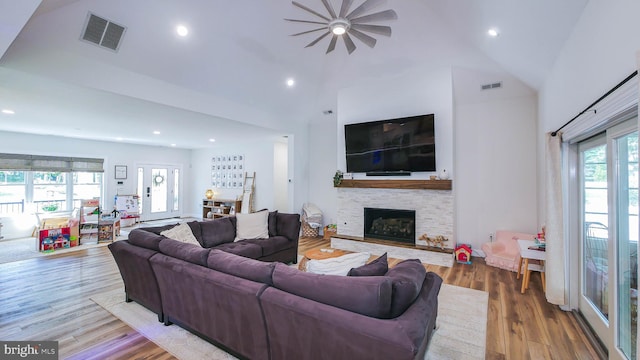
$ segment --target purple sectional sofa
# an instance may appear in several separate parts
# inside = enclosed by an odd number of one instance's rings
[[[403,261],[381,276],[337,276],[306,273],[279,262],[261,261],[215,248],[206,248],[169,239],[149,237],[144,242],[134,236],[134,240],[114,242],[110,247],[118,262],[140,261],[150,265],[151,276],[145,280],[155,283],[165,324],[175,323],[204,338],[240,358],[249,359],[423,359],[437,318],[438,296],[442,280],[438,275],[427,271],[418,260]],[[133,274],[125,274],[120,266],[127,294],[131,298],[126,283]]]
[[[269,213],[268,220],[269,239],[257,239],[234,242],[236,231],[236,217],[228,217],[208,221],[193,221],[187,223],[198,241],[202,246],[198,254],[206,258],[209,250],[218,249],[246,257],[264,261],[277,261],[285,263],[297,263],[298,244],[300,228],[300,215],[281,213],[274,211]],[[162,302],[155,275],[149,262],[150,258],[161,251],[160,244],[165,237],[159,233],[176,225],[168,225],[156,227],[147,227],[131,230],[127,240],[114,242],[109,247],[119,268],[125,287],[126,302],[135,301],[151,310],[158,315],[159,321],[163,321]],[[200,256],[193,252],[190,256]]]

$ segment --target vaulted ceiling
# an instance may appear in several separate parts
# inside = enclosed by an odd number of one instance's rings
[[[287,22],[284,18],[320,20],[287,1],[225,0],[109,0],[0,0],[0,109],[13,109],[15,114],[0,114],[0,130],[166,146],[173,144],[181,148],[200,148],[211,146],[210,137],[219,141],[241,132],[246,139],[285,135],[290,128],[320,118],[323,110],[335,109],[337,91],[366,79],[397,75],[417,67],[457,67],[485,72],[510,74],[534,90],[539,89],[588,0],[455,0],[408,0],[383,2],[371,12],[393,8],[399,19],[377,23],[392,27],[392,37],[373,35],[378,41],[373,49],[354,39],[356,50],[350,55],[340,39],[333,53],[325,54],[329,41],[328,37],[305,49],[320,33],[290,36],[317,27],[310,24]],[[127,27],[117,52],[106,50],[80,39],[89,12]],[[327,13],[321,0],[297,0],[302,4],[323,14]],[[181,38],[174,30],[179,23],[187,26],[190,34]],[[496,27],[501,35],[494,38],[487,36],[487,29]],[[288,78],[295,78],[295,85],[289,88],[285,83]],[[330,0],[334,8],[339,9],[342,0]],[[365,0],[354,0],[353,9]],[[152,130],[160,130],[161,135],[151,135]]]

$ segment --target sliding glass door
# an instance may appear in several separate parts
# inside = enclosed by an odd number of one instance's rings
[[[579,304],[580,311],[607,348],[611,359],[636,359],[637,288],[637,256],[639,227],[638,218],[638,145],[637,120],[633,119],[609,129],[602,135],[592,138],[579,144],[581,199],[581,241],[580,262],[581,282]]]

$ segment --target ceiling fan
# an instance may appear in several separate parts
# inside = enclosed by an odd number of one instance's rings
[[[288,21],[322,25],[322,27],[290,35],[295,36],[321,31],[326,32],[304,47],[310,47],[314,45],[324,38],[331,34],[332,36],[328,47],[326,53],[333,51],[339,37],[342,37],[349,54],[351,54],[356,48],[351,36],[356,38],[373,49],[377,40],[365,32],[391,37],[391,28],[387,26],[368,24],[372,22],[392,20],[398,19],[395,11],[391,9],[370,14],[364,15],[385,2],[385,0],[367,0],[350,12],[348,12],[354,0],[343,0],[339,13],[336,12],[328,0],[321,0],[329,15],[330,16],[326,16],[310,8],[295,1],[291,1],[293,5],[306,11],[325,21],[316,21],[289,19],[284,19]]]

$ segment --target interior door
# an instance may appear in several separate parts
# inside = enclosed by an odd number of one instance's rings
[[[137,168],[137,193],[140,197],[141,219],[143,221],[163,219],[174,217],[179,217],[181,214],[180,198],[181,170],[178,166],[154,165],[139,165]]]
[[[579,300],[579,309],[592,328],[607,348],[611,359],[636,359],[637,288],[637,256],[639,227],[638,220],[638,145],[637,120],[633,119],[607,130],[605,134],[579,144],[581,195],[581,219],[582,225],[580,261],[581,275],[581,288]]]

